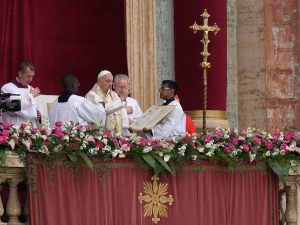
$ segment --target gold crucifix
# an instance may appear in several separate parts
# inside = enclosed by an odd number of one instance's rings
[[[208,19],[210,16],[207,12],[206,8],[201,15],[202,16],[204,20],[204,24],[202,26],[198,25],[197,24],[195,20],[195,23],[189,28],[191,29],[196,33],[197,31],[202,30],[203,32],[203,38],[201,41],[203,44],[203,52],[199,53],[203,56],[203,62],[200,63],[200,67],[204,69],[203,78],[203,126],[203,130],[207,129],[206,128],[206,116],[207,96],[207,68],[211,68],[211,64],[207,61],[207,59],[210,54],[209,52],[208,54],[208,44],[210,41],[208,38],[208,33],[209,31],[213,31],[216,36],[217,32],[221,30],[216,24],[216,22],[214,26],[208,26]]]

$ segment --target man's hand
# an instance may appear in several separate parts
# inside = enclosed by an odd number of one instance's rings
[[[129,125],[131,125],[134,121],[129,118],[128,117]]]
[[[149,129],[145,127],[144,126],[143,131],[145,133],[147,133],[151,130]]]
[[[129,127],[128,129],[130,133],[133,133],[133,128]]]
[[[133,107],[131,106],[127,106],[127,102],[126,101],[124,109],[125,108],[127,112],[127,114],[132,114],[133,112]]]
[[[36,88],[31,87],[30,92],[31,93],[33,97],[39,96],[40,90],[37,86]]]
[[[120,96],[121,101],[124,101],[132,91],[131,90],[131,86],[129,85],[127,86],[126,86],[124,90],[122,92]]]
[[[40,111],[36,109],[37,111],[37,120],[40,120],[41,119],[41,115]]]

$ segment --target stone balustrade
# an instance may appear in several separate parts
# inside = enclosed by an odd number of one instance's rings
[[[10,187],[10,192],[6,209],[6,214],[8,215],[9,219],[8,223],[1,222],[1,218],[4,213],[4,208],[2,203],[2,199],[0,197],[0,225],[6,224],[9,225],[29,225],[29,208],[28,197],[27,199],[22,213],[21,205],[18,197],[17,190],[17,186],[20,182],[24,182],[26,178],[25,173],[24,166],[18,160],[18,156],[8,152],[7,157],[6,164],[0,168],[0,181],[8,183]],[[300,218],[299,211],[300,213],[300,189],[298,192],[299,187],[296,186],[295,180],[292,171],[290,171],[290,175],[286,178],[286,188],[279,182],[279,191],[278,195],[279,199],[279,213],[280,225],[300,225],[300,220],[298,223],[298,218]],[[19,216],[23,213],[27,221],[24,223],[19,222]],[[300,172],[300,165],[298,170]]]
[[[19,217],[22,213],[22,210],[17,191],[17,187],[20,182],[24,182],[26,178],[23,164],[20,163],[17,155],[12,154],[12,152],[7,152],[7,157],[6,162],[4,166],[0,167],[0,179],[1,183],[5,182],[9,184],[9,189],[10,191],[8,201],[6,207],[6,213],[9,218],[9,222],[5,223],[0,220],[0,225],[6,224],[9,225],[29,225],[29,210],[28,197],[26,203],[24,207],[23,213],[28,221],[24,223],[19,222]],[[4,209],[1,197],[0,200],[0,219],[4,213]]]

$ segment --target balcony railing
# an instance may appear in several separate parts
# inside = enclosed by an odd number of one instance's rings
[[[7,157],[6,164],[0,168],[0,181],[9,184],[9,189],[10,191],[7,205],[6,206],[6,213],[10,220],[6,223],[0,220],[0,225],[4,224],[11,225],[30,225],[29,211],[29,207],[28,198],[27,199],[23,211],[20,203],[17,191],[17,187],[20,182],[26,182],[26,179],[24,167],[18,160],[18,156],[13,154],[11,152],[7,152]],[[286,178],[286,188],[279,182],[279,191],[278,195],[279,199],[279,225],[300,225],[298,222],[298,212],[300,212],[300,191],[298,191],[298,187],[296,185],[292,171],[290,171],[290,175]],[[4,213],[4,208],[2,203],[2,199],[0,197],[0,219]],[[26,219],[26,223],[22,223],[19,221],[19,217],[22,213]]]

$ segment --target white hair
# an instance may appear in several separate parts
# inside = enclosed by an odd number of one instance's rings
[[[117,74],[114,78],[114,84],[117,85],[117,83],[118,79],[127,80],[129,84],[130,82],[129,77],[127,75],[123,74]]]

